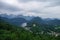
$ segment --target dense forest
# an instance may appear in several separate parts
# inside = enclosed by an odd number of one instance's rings
[[[59,36],[52,35],[48,35],[50,34],[44,33],[40,34],[41,30],[44,30],[42,28],[44,27],[41,25],[37,25],[39,24],[35,25],[32,25],[33,23],[30,25],[31,29],[30,30],[26,30],[25,28],[17,26],[12,25],[7,22],[3,21],[5,20],[0,19],[0,40],[60,40],[60,36],[58,35]],[[38,26],[43,27],[39,29]],[[43,25],[46,26],[48,25]],[[29,25],[28,24],[28,26],[29,26]],[[27,28],[28,28],[28,27],[27,26]],[[45,30],[45,32],[46,32],[46,31]]]

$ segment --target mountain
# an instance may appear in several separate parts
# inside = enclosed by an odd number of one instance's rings
[[[23,18],[28,21],[29,21],[35,17],[33,16],[29,16],[18,15],[14,17],[20,18],[18,17]]]
[[[60,25],[60,20],[59,19],[56,19],[48,21],[48,24],[55,25]]]
[[[36,23],[40,23],[38,24],[42,23],[43,20],[39,17],[35,17],[29,21],[29,23],[33,22]]]
[[[53,20],[51,19],[48,20],[40,18],[41,17],[36,17],[34,18],[30,21],[26,24],[28,24],[27,27],[30,31],[32,31],[36,33],[43,33],[41,32],[46,33],[51,33],[52,31],[58,33],[60,33],[60,31],[57,30],[60,30],[60,20],[56,19]]]
[[[9,18],[1,16],[0,15],[0,19],[2,19],[11,24],[14,25],[20,26],[22,23],[26,23],[28,21],[23,18],[19,17],[20,18],[16,17],[17,18],[13,17],[15,18]]]
[[[6,14],[0,14],[1,17],[10,18],[8,19],[13,18],[17,15],[15,15],[11,14],[9,15],[5,13]]]
[[[11,15],[4,14],[0,14],[1,17],[11,18],[9,19],[14,18],[24,18],[24,19],[29,21],[33,18],[35,17],[31,16],[33,17],[28,16],[18,15],[9,14]]]
[[[60,40],[60,36],[56,36],[45,34],[38,34],[34,33],[35,31],[34,32],[30,32],[30,31],[24,29],[24,28],[13,25],[10,24],[2,19],[0,19],[0,40]],[[37,28],[36,30],[38,30]],[[0,16],[0,18],[1,18],[1,17]],[[32,27],[33,27],[33,26],[32,25]],[[34,30],[34,29],[33,28],[33,30]]]
[[[31,16],[33,17],[27,16],[19,15],[15,15],[11,14],[11,15],[4,14],[0,14],[0,15],[2,18],[3,19],[8,22],[15,25],[22,25],[20,24],[25,23],[29,24],[30,22],[30,24],[34,22],[35,23],[40,24],[44,25],[42,24],[51,25],[60,25],[60,20],[58,19],[53,19],[49,18],[43,19],[39,17],[37,17]]]
[[[2,18],[3,19],[8,22],[15,25],[19,25],[19,26],[24,23],[30,24],[28,23],[32,24],[30,23],[35,23],[43,25],[43,24],[50,25],[60,25],[60,20],[58,19],[53,19],[49,18],[43,19],[39,17],[35,17],[31,16],[33,17],[28,16],[16,15],[11,14],[11,15],[4,14],[0,14],[0,15]]]
[[[21,26],[20,25],[22,24],[27,22],[28,21],[23,18],[12,18],[12,20],[11,18],[9,22],[12,24],[17,25]]]
[[[60,19],[53,19],[49,18],[43,19],[39,17],[35,17],[30,21],[35,22],[39,24],[43,24],[50,25],[60,25]]]

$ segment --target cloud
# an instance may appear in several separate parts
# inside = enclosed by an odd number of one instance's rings
[[[47,2],[49,0],[17,0],[20,2],[29,2],[33,1],[42,2]]]
[[[5,13],[7,13],[7,14],[14,14],[14,15],[19,15],[20,14],[20,15],[24,15],[24,16],[39,16],[39,17],[44,17],[44,18],[47,18],[50,17],[50,18],[59,18],[60,17],[60,11],[59,11],[60,10],[60,0],[0,0],[0,12],[3,12],[3,13],[5,12]],[[4,11],[4,12],[3,11]]]
[[[14,6],[12,6],[8,4],[0,2],[0,10],[4,10],[13,11],[11,12],[16,11],[20,11],[20,9]]]

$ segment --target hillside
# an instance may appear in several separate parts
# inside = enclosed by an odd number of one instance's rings
[[[10,24],[1,19],[0,20],[0,40],[60,40],[60,36],[55,37],[55,36],[50,35],[46,34],[37,34],[33,32],[35,31],[31,32],[30,31],[23,29],[25,28],[14,26],[15,25],[10,25]],[[33,26],[32,25],[32,27],[33,27]],[[36,28],[36,30],[37,30],[37,29]]]

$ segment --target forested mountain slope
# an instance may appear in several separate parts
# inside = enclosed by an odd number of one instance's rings
[[[55,37],[55,36],[50,35],[46,34],[35,34],[34,32],[30,32],[30,31],[23,29],[25,28],[15,26],[8,23],[1,19],[0,20],[0,40],[60,40],[60,36]]]

